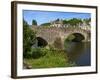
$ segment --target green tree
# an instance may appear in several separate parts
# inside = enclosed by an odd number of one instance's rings
[[[31,49],[32,45],[35,43],[36,35],[35,37],[35,32],[33,32],[33,30],[29,27],[28,23],[24,20],[23,21],[23,54],[24,58],[26,58],[30,56]]]
[[[68,24],[72,26],[79,26],[77,25],[82,24],[82,20],[81,19],[73,18],[74,19],[64,20],[63,19],[63,24]]]
[[[88,26],[91,21],[91,18],[87,19],[84,19],[84,21]]]
[[[63,24],[68,24],[68,20],[63,20]]]
[[[37,25],[37,21],[36,20],[32,20],[32,25]]]
[[[56,21],[60,21],[59,17],[57,20],[56,18]]]
[[[81,19],[74,18],[69,20],[70,25],[75,26],[76,26],[82,23]]]
[[[50,26],[52,24],[48,23],[45,23],[41,24],[41,26]]]

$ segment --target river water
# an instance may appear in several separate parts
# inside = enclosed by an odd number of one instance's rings
[[[66,52],[68,56],[70,62],[74,62],[77,66],[90,66],[91,64],[91,49],[90,45],[91,47],[90,42],[68,42],[67,45],[68,45],[66,49]]]

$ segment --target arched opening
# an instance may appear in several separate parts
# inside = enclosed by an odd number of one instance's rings
[[[44,47],[48,45],[46,44],[48,44],[46,40],[40,37],[37,37],[37,46],[40,47]]]
[[[78,42],[82,42],[85,38],[83,34],[79,33],[72,33],[74,34],[70,34],[66,39],[67,41]]]

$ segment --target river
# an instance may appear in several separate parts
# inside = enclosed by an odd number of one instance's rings
[[[66,49],[66,52],[70,62],[74,62],[77,66],[90,66],[91,64],[91,49],[90,45],[91,47],[90,42],[68,42],[67,45],[68,45]]]

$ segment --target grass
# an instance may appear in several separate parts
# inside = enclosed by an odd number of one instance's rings
[[[59,51],[55,50],[52,50],[46,49],[46,54],[45,55],[41,57],[36,59],[32,58],[28,59],[24,59],[24,62],[29,65],[33,67],[31,68],[51,68],[54,67],[52,68],[57,67],[68,67],[76,65],[72,63],[69,63],[67,55],[64,51],[60,51],[59,49]]]

